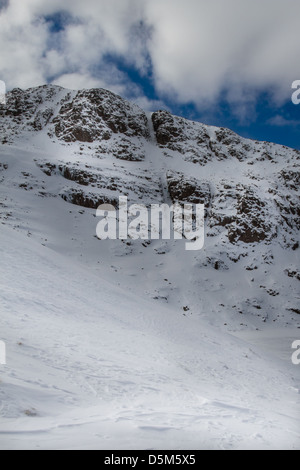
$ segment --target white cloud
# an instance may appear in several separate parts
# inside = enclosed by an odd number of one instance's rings
[[[163,101],[159,100],[151,100],[144,96],[139,95],[135,98],[131,98],[131,101],[135,103],[141,108],[146,111],[151,112],[163,109],[169,111],[171,111],[170,110]]]
[[[70,89],[75,90],[82,89],[99,88],[103,88],[104,84],[101,80],[94,79],[94,78],[87,74],[77,73],[69,73],[62,75],[57,79],[53,81],[53,84],[61,86]]]
[[[275,115],[275,116],[268,120],[267,123],[268,124],[272,126],[279,127],[296,127],[300,126],[300,120],[287,119],[281,115]]]
[[[219,99],[226,99],[241,121],[254,117],[257,92],[269,90],[277,104],[290,97],[290,88],[293,81],[300,78],[298,60],[300,53],[298,26],[300,11],[300,0],[91,0],[50,0],[10,0],[8,6],[0,10],[0,79],[5,80],[9,88],[16,86],[27,87],[44,83],[51,79],[70,88],[102,86],[143,102],[143,93],[125,75],[107,61],[107,55],[117,55],[129,65],[133,65],[142,73],[147,73],[151,62],[154,84],[160,98],[169,97],[179,103],[192,102],[203,110],[217,104]],[[63,31],[52,34],[44,17],[64,10],[73,21],[67,22]],[[0,6],[8,3],[1,1]]]
[[[260,90],[275,88],[280,97],[286,97],[290,92],[290,84],[299,72],[299,67],[296,59],[299,55],[298,25],[300,10],[300,2],[296,0],[207,0],[153,0],[147,3],[148,20],[156,25],[156,33],[151,46],[151,54],[154,66],[157,85],[162,92],[173,92],[182,102],[191,101],[201,104],[219,99],[221,91],[228,90],[231,96],[235,91],[248,93],[249,87]]]

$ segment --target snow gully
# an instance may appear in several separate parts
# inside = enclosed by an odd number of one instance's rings
[[[190,251],[201,250],[204,245],[204,204],[184,204],[183,206],[178,203],[171,206],[164,204],[151,204],[150,210],[144,204],[134,204],[128,207],[128,200],[126,196],[120,196],[118,211],[113,205],[107,204],[100,205],[97,210],[96,216],[101,218],[96,228],[97,237],[101,240],[125,240],[129,239],[136,240],[157,240],[161,239],[166,240],[179,240],[186,239],[185,250]]]

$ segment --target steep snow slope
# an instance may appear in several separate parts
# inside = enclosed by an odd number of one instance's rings
[[[7,341],[8,365],[1,369],[0,398],[2,402],[0,433],[0,447],[85,448],[206,448],[295,448],[299,447],[299,368],[291,363],[291,343],[299,338],[299,240],[298,152],[276,145],[245,140],[229,131],[183,120],[161,111],[149,117],[139,108],[104,90],[75,92],[48,86],[26,91],[16,90],[9,94],[6,108],[0,108],[1,148],[0,152],[1,294],[0,340]],[[206,236],[204,249],[199,252],[186,252],[184,241],[99,241],[96,237],[96,207],[103,202],[116,203],[120,194],[127,195],[130,203],[192,202],[206,203]]]
[[[258,348],[207,325],[207,321],[183,317],[166,305],[155,310],[151,302],[136,295],[127,293],[112,282],[111,275],[105,280],[77,263],[8,228],[1,229],[1,330],[8,347],[7,366],[1,369],[0,399],[1,403],[0,448],[103,448],[107,449],[124,448],[297,448],[299,444],[299,379],[295,375],[297,371],[291,364],[288,350],[294,331],[286,329],[278,338],[285,341],[285,354],[278,359],[277,355],[258,352]]]

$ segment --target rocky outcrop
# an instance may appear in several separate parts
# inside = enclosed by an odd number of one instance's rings
[[[258,142],[240,137],[232,131],[228,129],[204,125],[200,123],[187,120],[178,116],[174,116],[170,113],[166,111],[159,111],[152,114],[152,120],[158,144],[165,150],[167,155],[172,155],[172,152],[179,152],[183,157],[185,161],[194,163],[203,166],[212,161],[235,160],[252,165],[256,162],[264,162],[275,163],[280,158],[286,157],[287,151],[292,154],[296,159],[300,160],[300,151],[289,149],[285,147],[265,142]]]
[[[113,134],[122,134],[128,137],[138,137],[149,138],[149,132],[147,118],[144,112],[137,106],[131,104],[120,97],[108,91],[100,89],[93,89],[79,92],[59,109],[58,115],[53,120],[56,136],[66,142],[93,142],[97,140],[110,140]]]

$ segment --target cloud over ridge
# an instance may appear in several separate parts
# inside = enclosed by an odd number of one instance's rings
[[[277,102],[287,100],[290,89],[290,83],[297,78],[299,53],[298,28],[300,5],[299,0],[185,0],[75,0],[53,1],[37,0],[1,0],[0,5],[0,78],[6,81],[8,88],[17,86],[24,88],[50,82],[73,88],[87,88],[97,86],[108,88],[126,97],[143,101],[145,107],[153,105],[145,99],[142,89],[132,81],[120,63],[134,69],[142,76],[148,77],[161,100],[171,98],[179,103],[192,103],[199,107],[205,107],[217,102],[221,97],[234,106],[238,105],[242,117],[243,104],[254,103],[258,92],[269,91]]]

